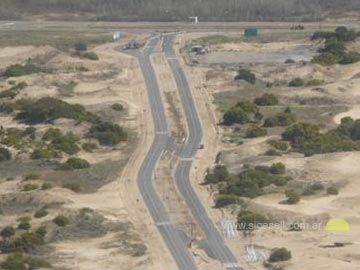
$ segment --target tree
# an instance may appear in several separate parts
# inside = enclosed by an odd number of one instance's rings
[[[249,138],[255,138],[265,136],[267,135],[267,130],[256,125],[253,125],[247,129],[246,133],[246,137]]]
[[[286,168],[284,164],[282,163],[274,163],[270,168],[270,172],[273,174],[285,174],[286,170]]]
[[[254,103],[259,106],[270,106],[277,105],[279,102],[276,96],[272,94],[267,94],[266,92],[263,96],[259,97],[254,100]]]
[[[53,222],[57,225],[61,227],[64,227],[68,225],[70,221],[67,217],[62,215],[59,215],[53,219]]]
[[[235,124],[244,124],[250,121],[250,120],[246,112],[243,111],[243,109],[237,107],[233,107],[235,108],[232,108],[224,114],[223,119],[223,124],[227,126],[229,126]]]
[[[240,69],[238,72],[238,73],[235,78],[235,80],[243,80],[249,82],[251,84],[255,84],[256,80],[256,76],[250,70],[244,69]]]
[[[8,226],[4,228],[3,228],[0,233],[0,235],[1,237],[7,239],[5,238],[9,238],[15,235],[15,230],[12,226]]]
[[[277,248],[273,250],[272,251],[270,255],[269,260],[271,262],[275,262],[286,261],[290,259],[291,259],[292,256],[290,251],[285,248]]]
[[[206,176],[205,178],[205,182],[208,184],[212,184],[221,182],[225,182],[229,180],[230,176],[226,166],[221,165],[217,165],[211,172],[208,171]]]
[[[268,218],[260,214],[255,213],[250,211],[241,211],[238,216],[238,217],[239,230],[241,230],[246,232],[253,231],[269,223],[270,222]]]
[[[286,189],[285,194],[287,198],[287,203],[290,204],[295,204],[299,202],[300,200],[300,196],[296,191],[292,190],[287,190]]]
[[[0,147],[0,162],[7,161],[8,161],[12,159],[12,155],[10,151],[6,148],[2,147]]]

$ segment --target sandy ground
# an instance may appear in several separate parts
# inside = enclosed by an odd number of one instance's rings
[[[133,152],[124,152],[122,146],[111,149],[101,149],[95,154],[80,152],[78,156],[86,159],[92,163],[108,160],[117,160],[121,157],[130,158],[127,165],[117,179],[109,184],[104,186],[94,193],[88,194],[79,194],[60,188],[55,188],[50,191],[52,203],[57,198],[61,198],[64,208],[72,210],[88,207],[103,215],[106,220],[113,222],[129,222],[133,227],[131,234],[148,247],[145,255],[137,258],[130,256],[117,247],[117,235],[113,233],[107,233],[104,237],[88,239],[60,242],[53,244],[56,261],[54,265],[71,269],[117,269],[120,264],[123,269],[175,269],[174,263],[149,215],[138,191],[136,181],[138,169],[152,141],[153,134],[151,121],[147,118],[149,111],[146,92],[141,73],[136,59],[114,51],[114,46],[119,46],[121,42],[98,46],[93,50],[99,55],[100,61],[91,61],[74,57],[49,47],[25,47],[0,49],[0,69],[15,63],[24,63],[29,57],[46,59],[47,66],[61,70],[55,74],[36,74],[13,79],[17,81],[26,81],[29,86],[22,91],[17,98],[38,98],[48,96],[57,96],[70,103],[79,103],[89,108],[100,110],[117,102],[123,105],[126,110],[126,114],[118,123],[138,134],[138,145]],[[62,127],[62,131],[82,132],[83,126],[74,126],[74,122],[60,119],[54,124]],[[75,85],[71,91],[64,96],[58,90],[58,81],[64,84],[75,81]],[[10,117],[2,116],[0,120],[3,127],[26,127],[16,122]],[[3,192],[13,192],[18,188],[18,184],[2,181],[1,186],[5,185]],[[37,127],[39,132],[45,131],[49,126],[44,124]],[[8,89],[7,82],[3,82],[0,89]],[[80,67],[86,67],[89,71],[76,71]]]
[[[204,130],[204,139],[205,149],[200,151],[193,174],[193,184],[215,222],[224,217],[233,218],[237,210],[229,209],[223,213],[210,207],[213,205],[212,192],[199,185],[203,179],[206,168],[213,166],[218,151],[225,151],[220,160],[228,165],[231,172],[237,173],[244,162],[256,165],[267,165],[277,162],[284,162],[291,176],[297,181],[310,183],[319,182],[325,185],[337,185],[341,193],[337,196],[330,196],[323,193],[317,195],[304,197],[299,204],[292,206],[278,203],[284,200],[284,194],[273,194],[259,197],[251,202],[250,208],[268,215],[290,222],[296,221],[325,223],[329,218],[342,217],[351,224],[351,230],[347,232],[328,232],[324,230],[293,232],[276,229],[263,229],[257,232],[250,238],[245,238],[241,235],[227,240],[242,263],[246,257],[245,244],[256,244],[257,250],[267,255],[272,248],[285,246],[293,252],[293,259],[284,265],[286,269],[297,270],[316,266],[320,269],[359,269],[360,257],[357,252],[359,241],[360,216],[356,206],[360,198],[360,190],[358,160],[360,156],[357,152],[318,155],[306,158],[298,154],[290,154],[280,157],[269,157],[261,155],[270,147],[265,141],[278,135],[272,135],[256,139],[244,140],[241,146],[230,144],[222,137],[229,132],[217,126],[221,115],[213,104],[213,94],[240,89],[244,92],[247,86],[232,82],[235,73],[231,67],[225,71],[218,67],[189,66],[184,64],[193,92]],[[293,77],[302,77],[308,80],[315,78],[324,80],[324,84],[317,87],[305,87],[294,90],[280,87],[274,93],[280,97],[281,103],[297,106],[300,99],[306,101],[308,109],[330,105],[326,123],[322,127],[327,128],[337,126],[343,117],[349,116],[358,119],[360,115],[358,104],[359,64],[344,66],[324,67],[308,65],[286,65],[258,64],[253,70],[263,82],[283,83]],[[281,42],[270,44],[226,44],[219,47],[224,50],[240,50],[251,52],[286,50],[298,45],[298,40],[286,46]],[[336,242],[351,243],[342,248],[325,248]],[[250,91],[242,98],[253,98],[262,92]],[[185,40],[200,36],[193,34],[180,39],[180,44],[185,44]],[[262,268],[261,263],[251,264],[252,269]]]

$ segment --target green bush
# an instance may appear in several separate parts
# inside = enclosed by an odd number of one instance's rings
[[[332,32],[321,31],[317,31],[312,35],[311,39],[314,40],[325,39],[329,39],[335,37],[336,37],[336,33]]]
[[[42,238],[44,238],[45,237],[47,233],[47,229],[46,226],[41,226],[36,229],[35,234],[41,237]]]
[[[297,204],[300,200],[300,195],[294,190],[286,190],[285,193],[287,199],[287,203],[290,204]]]
[[[331,187],[327,188],[327,194],[332,195],[338,195],[339,193],[338,189],[335,187]]]
[[[236,105],[229,109],[223,116],[223,123],[221,124],[229,126],[235,124],[245,124],[260,118],[261,116],[259,113],[259,108],[254,104],[248,101],[244,100],[243,101],[239,101]]]
[[[279,248],[272,250],[272,251],[270,255],[269,260],[271,262],[275,262],[286,261],[292,258],[291,257],[291,252],[285,248]]]
[[[112,105],[111,108],[116,111],[123,111],[124,110],[124,106],[118,103],[116,103]]]
[[[60,136],[52,140],[50,144],[54,149],[58,150],[70,155],[73,155],[79,152],[80,150],[79,145],[78,147],[77,143],[79,140],[79,138],[71,132],[68,133]]]
[[[329,66],[337,64],[340,60],[338,56],[332,53],[324,53],[314,56],[311,62],[315,64],[318,64],[324,66]]]
[[[0,162],[8,161],[12,159],[12,155],[10,151],[6,148],[2,147],[0,147]]]
[[[62,155],[58,152],[54,150],[46,148],[37,148],[32,152],[30,157],[35,160],[42,159],[47,159],[60,158],[61,156]]]
[[[270,143],[269,144],[276,149],[282,151],[287,151],[289,149],[289,145],[288,142],[282,141],[278,141],[272,140],[268,142]]]
[[[205,183],[208,184],[213,184],[221,182],[225,182],[229,180],[230,176],[230,175],[226,167],[226,166],[221,165],[217,165],[212,171],[208,171],[206,176],[205,179]]]
[[[357,33],[352,29],[349,30],[347,27],[343,26],[342,26],[337,27],[335,31],[337,39],[344,42],[354,41],[357,37]]]
[[[256,105],[261,106],[270,106],[277,105],[279,102],[276,96],[272,94],[267,94],[267,93],[262,96],[255,99],[254,102]]]
[[[344,65],[356,63],[360,61],[360,53],[352,51],[345,53],[342,58],[339,62],[342,65]]]
[[[238,221],[239,227],[238,225],[239,230],[246,231],[253,231],[269,223],[271,221],[265,216],[249,211],[244,210],[246,211],[241,211],[238,216]]]
[[[20,65],[21,64],[16,64],[8,67],[6,69],[4,73],[4,76],[9,78],[10,77],[18,77],[30,74],[38,73],[42,70],[38,67],[34,65],[30,64]]]
[[[53,222],[57,225],[61,227],[63,227],[67,226],[70,222],[70,221],[67,217],[62,215],[58,215],[58,216],[54,218]]]
[[[282,156],[282,153],[277,151],[273,149],[271,149],[265,152],[266,157],[267,156]]]
[[[89,132],[89,136],[98,140],[101,145],[113,146],[116,145],[122,141],[125,141],[127,138],[127,134],[122,127],[119,126],[119,125],[108,122],[101,122],[92,126]]]
[[[286,168],[284,164],[282,163],[275,163],[271,165],[270,169],[270,173],[275,174],[282,175],[280,174],[285,174],[286,172]]]
[[[62,164],[59,169],[62,170],[77,170],[89,168],[92,165],[87,161],[85,160],[80,158],[72,157],[67,160],[66,163]]]
[[[256,80],[256,76],[251,71],[244,69],[240,69],[238,73],[235,78],[235,80],[243,80],[249,82],[251,84],[255,84]]]
[[[37,173],[29,173],[25,175],[24,178],[25,181],[32,180],[36,180],[41,178],[41,175]]]
[[[296,121],[296,119],[295,115],[291,113],[283,112],[284,113],[279,113],[272,117],[266,118],[264,121],[264,127],[276,127],[281,126],[279,127],[284,127],[288,126],[292,124]]]
[[[63,188],[65,188],[71,190],[75,192],[79,192],[81,191],[80,184],[78,183],[73,183],[75,182],[69,183],[71,182],[67,183],[63,184]]]
[[[27,184],[23,187],[22,191],[26,192],[29,191],[37,190],[39,188],[37,184],[29,184],[31,183]]]
[[[94,52],[86,52],[82,54],[82,57],[87,59],[95,61],[100,59],[99,58],[98,55]]]
[[[22,254],[22,253],[17,252],[8,256],[5,261],[4,260],[1,264],[2,269],[9,270],[26,270],[37,269],[50,268],[51,266],[49,263],[41,259]]]
[[[305,85],[305,83],[303,79],[299,78],[295,78],[289,82],[288,86],[291,87],[301,87]]]
[[[98,118],[91,113],[86,111],[82,105],[76,104],[69,104],[64,101],[57,99],[49,97],[45,97],[35,101],[30,101],[22,107],[22,112],[18,116],[19,119],[32,123],[44,123],[51,122],[60,118],[75,119],[73,120],[82,121],[95,122]]]
[[[232,195],[227,195],[221,194],[217,196],[215,200],[215,207],[217,208],[221,208],[225,207],[229,205],[236,204],[242,204],[243,202],[239,197]]]
[[[3,238],[9,238],[15,235],[15,231],[14,227],[10,226],[6,226],[8,227],[3,228],[0,233],[0,236]]]
[[[86,143],[82,144],[82,149],[87,152],[91,153],[98,148],[97,144],[93,143]]]
[[[43,183],[41,187],[42,190],[47,190],[52,188],[52,185],[49,183]]]
[[[267,135],[267,130],[256,125],[253,125],[247,129],[246,133],[246,137],[249,138],[255,138],[265,136]]]
[[[34,215],[35,218],[40,218],[44,217],[48,215],[48,211],[44,208],[41,208],[41,209],[35,212]]]
[[[254,198],[262,194],[263,192],[262,188],[273,184],[279,186],[283,186],[289,181],[289,177],[282,175],[272,173],[271,171],[276,172],[279,171],[274,171],[274,167],[278,169],[279,165],[275,164],[271,167],[263,166],[258,166],[254,168],[249,167],[243,171],[236,177],[230,177],[227,185],[220,190],[220,194],[231,194],[243,197]],[[280,168],[281,171],[284,168]]]
[[[309,81],[306,83],[306,86],[318,86],[324,84],[324,80],[318,79],[313,79]]]
[[[22,221],[24,222],[20,222],[17,228],[20,230],[28,230],[32,227],[31,226],[30,222]]]

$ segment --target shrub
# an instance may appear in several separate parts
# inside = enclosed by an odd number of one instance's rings
[[[2,147],[0,147],[0,162],[8,161],[12,159],[12,155],[10,151],[6,148]]]
[[[320,191],[324,189],[324,185],[320,183],[315,183],[311,185],[311,188],[315,191]]]
[[[61,137],[62,135],[62,131],[61,133],[60,129],[56,128],[51,128],[47,129],[42,138],[42,140],[47,141],[52,141]]]
[[[360,54],[357,52],[351,51],[346,53],[344,53],[342,59],[338,62],[342,65],[352,64],[360,61]]]
[[[279,113],[272,117],[266,118],[263,125],[265,126],[263,127],[276,127],[278,126],[283,127],[288,126],[292,124],[296,121],[296,119],[295,115],[291,113],[283,112],[284,113]]]
[[[261,106],[268,106],[277,105],[279,103],[277,98],[276,96],[272,94],[267,94],[267,93],[262,96],[255,99],[254,102],[256,105]]]
[[[239,197],[232,195],[227,195],[221,194],[217,196],[215,200],[215,207],[218,208],[226,207],[226,206],[234,204],[240,204],[243,202]]]
[[[285,64],[292,64],[297,63],[292,59],[286,59],[285,62]]]
[[[22,191],[26,192],[28,191],[32,191],[38,189],[38,185],[34,184],[27,184],[23,187]]]
[[[340,41],[342,41],[346,42],[353,41],[357,38],[357,34],[354,29],[349,30],[347,27],[343,26],[340,26],[335,29],[336,36]]]
[[[320,31],[316,31],[312,36],[311,38],[312,40],[327,39],[331,38],[336,37],[336,34],[333,32]]]
[[[266,150],[265,155],[270,156],[282,156],[282,153],[277,151],[273,149],[271,149],[267,151]]]
[[[15,230],[12,226],[8,226],[4,228],[3,228],[0,233],[0,236],[3,238],[9,238],[15,235]]]
[[[339,193],[338,189],[335,187],[331,187],[327,188],[327,194],[332,195],[338,195]]]
[[[269,223],[270,222],[268,218],[262,215],[248,211],[241,211],[238,216],[238,218],[239,230],[248,231],[253,231]]]
[[[70,155],[73,155],[79,152],[81,150],[80,149],[77,144],[77,143],[79,140],[79,138],[71,132],[67,133],[58,137],[53,140],[52,141],[50,145],[57,150],[61,151]]]
[[[90,113],[86,111],[82,105],[76,104],[69,104],[64,101],[57,99],[49,97],[45,97],[33,102],[31,101],[24,105],[20,114],[18,114],[18,118],[25,121],[32,123],[42,123],[51,122],[60,118],[73,119],[79,121],[86,121],[93,122],[97,120],[97,117]]]
[[[206,176],[205,179],[205,183],[208,184],[212,184],[221,182],[225,182],[229,180],[230,175],[226,167],[226,166],[221,165],[217,165],[212,171],[213,172],[208,171]]]
[[[35,232],[36,234],[42,238],[44,238],[47,233],[47,229],[46,226],[40,226],[40,228],[39,226]]]
[[[41,209],[35,212],[34,215],[35,218],[40,218],[44,217],[48,215],[48,211],[44,208],[41,208]]]
[[[1,267],[6,270],[25,270],[32,269],[49,268],[52,266],[47,262],[38,258],[33,257],[25,255],[21,253],[17,252],[8,256],[5,261],[1,263]]]
[[[332,53],[324,53],[314,56],[311,62],[315,64],[318,64],[324,66],[329,66],[337,64],[340,60],[338,56]]]
[[[32,180],[36,180],[41,178],[41,175],[37,173],[29,173],[25,175],[24,178],[25,181]]]
[[[284,164],[282,163],[275,163],[271,165],[270,169],[270,173],[275,174],[285,174],[286,170],[286,168]]]
[[[86,52],[82,54],[82,57],[87,59],[95,61],[100,59],[99,58],[98,55],[94,52]]]
[[[292,142],[296,143],[297,141],[304,140],[309,140],[317,138],[319,135],[319,128],[318,126],[306,123],[297,123],[299,124],[295,124],[288,128],[286,130],[282,135],[283,139]]]
[[[63,188],[65,188],[71,190],[75,192],[80,192],[81,190],[80,185],[81,184],[77,183],[71,182],[73,183],[67,183],[63,184]]]
[[[28,230],[32,227],[31,226],[30,222],[23,221],[19,223],[18,228],[20,230]]]
[[[294,78],[296,79],[291,80],[288,85],[290,87],[300,87],[305,85],[305,83],[303,79],[299,78]]]
[[[87,152],[91,153],[98,148],[97,144],[93,143],[86,143],[82,144],[82,149]]]
[[[119,125],[108,122],[101,122],[92,126],[89,132],[89,136],[97,139],[101,145],[113,146],[116,145],[122,141],[125,141],[127,138],[127,134],[122,127],[119,126]]]
[[[236,107],[232,108],[223,115],[223,125],[229,126],[235,124],[244,124],[249,122],[250,120],[247,114],[241,108],[237,108]]]
[[[78,158],[74,157],[67,159],[66,163],[61,166],[60,169],[65,170],[70,170],[85,169],[90,167],[91,165],[89,162],[83,159]]]
[[[116,111],[123,111],[124,110],[124,106],[118,103],[116,103],[112,105],[111,108]]]
[[[58,215],[58,216],[54,218],[53,222],[57,225],[61,227],[64,227],[68,225],[70,221],[69,220],[66,216],[60,215]]]
[[[271,262],[273,262],[286,261],[292,258],[291,253],[291,252],[285,248],[278,248],[273,250],[272,251],[270,255],[269,260]]]
[[[287,151],[289,148],[289,144],[287,142],[283,141],[279,141],[271,140],[273,141],[269,141],[269,144],[276,149],[282,151]]]
[[[238,73],[235,78],[235,80],[244,80],[250,83],[251,84],[255,84],[256,80],[256,76],[251,71],[244,69],[240,69]]]
[[[43,183],[41,187],[42,190],[47,190],[52,188],[52,185],[49,183]]]
[[[30,157],[35,160],[42,159],[50,159],[57,158],[61,157],[61,154],[58,152],[50,149],[44,148],[37,148],[32,152]]]
[[[74,45],[76,51],[87,51],[87,44],[83,42],[79,42]]]
[[[318,86],[324,84],[324,80],[318,79],[313,79],[309,81],[306,83],[306,86]]]
[[[42,70],[38,67],[34,65],[30,64],[23,65],[17,64],[7,67],[4,73],[4,76],[9,78],[10,77],[18,77],[30,74],[38,73]]]
[[[254,126],[249,127],[246,132],[246,137],[249,138],[253,138],[265,136],[267,135],[267,130],[256,125],[252,125]]]
[[[300,196],[296,191],[292,190],[286,190],[285,193],[287,199],[287,203],[290,204],[295,204],[299,202],[300,200]]]

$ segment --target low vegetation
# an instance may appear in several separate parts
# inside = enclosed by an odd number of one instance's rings
[[[246,210],[242,210],[238,215],[237,221],[239,225],[238,229],[242,231],[249,232],[253,231],[269,223],[270,221],[268,217]]]
[[[28,63],[24,65],[18,64],[12,65],[6,68],[5,73],[4,71],[4,76],[8,78],[11,77],[18,77],[31,74],[38,73],[42,71],[41,68],[40,68],[35,65]]]
[[[240,101],[234,106],[224,113],[223,118],[223,125],[230,126],[234,124],[243,124],[260,121],[262,119],[262,115],[259,112],[259,111],[258,107],[254,104],[248,101],[243,100],[245,101]]]
[[[235,80],[243,80],[251,84],[255,84],[256,80],[256,75],[249,70],[245,69],[240,69],[235,77]]]
[[[253,138],[262,137],[267,135],[267,130],[264,128],[260,127],[257,125],[251,125],[246,131],[246,138]]]
[[[292,256],[290,251],[285,248],[277,248],[273,250],[272,250],[270,255],[269,257],[269,261],[272,262],[277,262],[290,260]]]
[[[90,129],[88,136],[97,139],[101,145],[112,146],[116,145],[122,141],[125,141],[127,138],[127,134],[125,130],[121,127],[119,125],[108,122],[99,122],[101,123],[94,124]]]
[[[6,148],[2,147],[0,147],[0,162],[8,161],[12,159],[12,155],[10,151]]]
[[[255,98],[254,103],[259,106],[271,106],[278,105],[279,102],[276,96],[272,94],[267,94],[267,93],[261,96],[262,97]]]
[[[70,222],[70,220],[68,219],[69,218],[63,215],[59,215],[53,219],[53,222],[60,227],[64,227],[68,225]]]
[[[65,163],[61,165],[59,169],[64,170],[77,170],[89,168],[91,165],[89,162],[83,159],[74,157],[70,157]]]
[[[360,61],[360,53],[355,51],[351,51],[347,50],[346,45],[347,42],[353,41],[357,38],[357,34],[354,30],[350,30],[345,27],[341,26],[336,28],[335,32],[315,32],[312,38],[313,40],[320,39],[325,39],[325,43],[324,47],[319,50],[320,54],[314,57],[312,61],[313,62],[321,65],[328,66],[336,64],[342,64],[342,65],[355,63]]]
[[[264,120],[264,127],[284,127],[289,126],[295,122],[296,122],[296,116],[289,110],[285,110],[284,112],[276,114],[275,116],[269,117]]]
[[[289,142],[295,151],[303,153],[308,156],[316,154],[337,152],[350,151],[356,151],[360,150],[360,120],[355,120],[349,117],[341,119],[341,124],[335,129],[330,130],[322,134],[319,127],[315,125],[307,123],[298,123],[293,125],[286,129],[282,136],[284,140]]]
[[[222,183],[219,186],[219,194],[224,195],[233,195],[243,197],[253,198],[263,194],[263,189],[269,185],[284,186],[291,179],[285,175],[286,169],[282,163],[275,163],[270,166],[257,166],[255,167],[245,166],[244,170],[238,175],[230,175],[226,167],[221,165],[216,166],[212,171],[208,171],[205,180],[205,184],[217,184]]]

